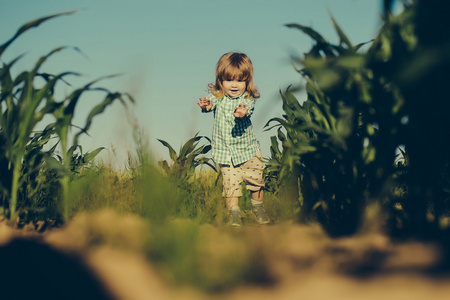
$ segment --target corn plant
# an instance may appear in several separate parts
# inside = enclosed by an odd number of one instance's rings
[[[266,165],[264,172],[265,187],[265,191],[272,193],[276,195],[279,191],[279,178],[282,177],[281,171],[283,166],[282,161],[282,152],[280,151],[278,141],[276,136],[272,136],[271,139],[270,153],[271,155]],[[279,132],[280,135],[280,129]]]
[[[0,134],[0,214],[5,214],[5,208],[9,206],[8,195],[10,195],[11,184],[12,176],[12,171],[10,168],[10,164],[5,154],[6,152],[6,142],[2,134]],[[2,131],[0,128],[0,132]]]
[[[450,64],[449,48],[450,38],[449,28],[450,22],[445,13],[445,5],[442,1],[430,0],[415,0],[413,1],[403,1],[405,9],[401,16],[394,16],[390,11],[390,6],[394,1],[386,1],[385,17],[391,26],[384,29],[377,42],[379,57],[373,56],[371,63],[374,69],[397,89],[404,101],[405,116],[401,142],[405,145],[408,155],[408,161],[406,173],[407,191],[407,200],[404,207],[406,217],[404,221],[406,229],[414,234],[427,235],[439,228],[441,221],[449,211],[450,188],[450,148],[449,144],[450,128],[447,115],[450,105],[448,100],[447,75]],[[428,213],[434,214],[434,219],[431,223],[427,218]]]
[[[205,218],[205,211],[210,211],[212,207],[210,198],[215,196],[215,191],[211,190],[209,186],[204,186],[200,183],[202,176],[194,176],[198,170],[198,167],[205,165],[215,171],[207,173],[212,175],[214,174],[215,182],[214,186],[217,186],[217,182],[219,178],[215,165],[210,158],[204,156],[211,150],[210,139],[204,136],[199,136],[197,132],[193,137],[180,147],[178,155],[170,144],[163,140],[158,139],[169,151],[170,163],[164,160],[158,162],[160,167],[168,177],[170,181],[174,183],[177,188],[177,196],[180,200],[176,212],[178,216],[190,218]],[[198,145],[201,139],[205,139],[210,143],[200,146]],[[209,215],[206,219],[210,219],[216,217]]]
[[[53,124],[49,124],[43,131],[35,132],[28,143],[27,143],[22,163],[21,176],[21,186],[19,190],[18,203],[18,207],[33,207],[33,201],[42,188],[42,186],[48,183],[41,180],[40,179],[42,172],[46,167],[46,161],[51,158],[54,153],[57,144],[56,144],[48,150],[44,150],[44,148],[49,142],[53,138],[54,132]]]
[[[403,1],[404,11],[395,16],[389,11],[393,1],[385,1],[384,24],[365,54],[360,52],[362,44],[353,45],[332,17],[332,21],[340,40],[337,45],[331,44],[311,28],[296,24],[287,25],[310,36],[316,43],[303,58],[293,57],[303,67],[297,70],[306,80],[307,100],[301,105],[289,90],[282,94],[284,117],[271,119],[267,125],[273,122],[283,129],[278,131],[278,139],[282,142],[283,148],[274,165],[275,169],[297,170],[303,198],[302,213],[308,216],[313,213],[332,236],[355,233],[361,223],[365,204],[372,199],[381,202],[390,218],[401,211],[403,226],[415,234],[426,234],[430,226],[426,214],[433,213],[435,229],[449,208],[450,159],[448,154],[450,126],[445,115],[449,105],[446,96],[445,71],[449,65],[448,44],[450,33],[437,31],[428,32],[429,28],[446,28],[440,1]],[[397,150],[401,145],[408,160],[400,164],[395,164]],[[434,104],[425,104],[423,100],[432,98]]]
[[[61,164],[57,165],[46,157],[49,167],[55,168],[59,174],[63,193],[63,205],[64,217],[68,219],[68,199],[69,195],[68,184],[73,163],[74,152],[79,148],[78,137],[88,131],[95,116],[102,113],[106,107],[110,105],[117,99],[124,103],[126,96],[130,101],[134,101],[129,95],[120,93],[113,93],[106,89],[92,86],[102,78],[93,81],[74,91],[68,96],[58,101],[54,92],[58,84],[65,84],[67,76],[80,76],[74,72],[63,72],[57,75],[53,75],[41,72],[40,70],[44,63],[52,56],[67,48],[59,47],[40,58],[30,71],[24,71],[14,78],[11,74],[11,69],[21,57],[20,56],[5,64],[0,70],[0,81],[1,85],[0,104],[1,109],[0,122],[0,133],[4,142],[5,159],[8,163],[8,173],[11,177],[9,187],[3,189],[8,199],[10,220],[16,218],[18,191],[24,177],[21,173],[25,154],[29,146],[32,133],[45,116],[53,116],[56,121],[50,125],[54,133],[58,136],[62,154]],[[81,96],[90,91],[101,91],[106,93],[104,100],[92,109],[88,115],[84,126],[74,135],[73,142],[69,145],[68,138],[76,105]],[[26,31],[46,21],[59,16],[71,14],[75,12],[69,12],[52,15],[32,21],[22,26],[10,40],[0,46],[0,57],[10,44]],[[85,157],[91,160],[93,156],[101,150],[97,149]],[[43,81],[43,85],[36,84],[39,80]],[[8,183],[9,179],[1,180]],[[40,156],[43,160],[45,156]]]
[[[284,117],[271,119],[266,126],[271,130],[270,123],[275,122],[287,132],[278,131],[278,137],[283,146],[281,169],[288,167],[300,181],[301,195],[294,193],[298,198],[302,197],[302,220],[318,219],[329,234],[337,236],[355,233],[361,225],[367,198],[376,194],[383,189],[394,170],[395,149],[399,145],[397,140],[392,138],[391,131],[401,129],[402,103],[393,90],[378,77],[374,77],[374,72],[368,66],[368,57],[359,51],[365,43],[353,45],[332,16],[333,25],[339,38],[339,44],[332,44],[311,28],[297,24],[289,24],[288,27],[299,30],[308,35],[315,41],[315,46],[302,58],[294,57],[295,61],[301,64],[302,68],[297,70],[306,81],[307,100],[301,104],[289,90],[282,94]]]
[[[115,93],[103,88],[92,87],[93,84],[97,83],[100,79],[91,82],[81,88],[77,89],[71,93],[68,97],[64,99],[64,104],[60,106],[52,113],[56,120],[56,134],[59,136],[62,153],[62,170],[63,174],[61,182],[63,190],[63,199],[64,215],[66,219],[68,218],[69,196],[69,188],[70,174],[74,172],[77,168],[90,162],[104,147],[98,148],[91,152],[88,152],[83,155],[82,148],[78,143],[79,135],[87,133],[92,123],[94,117],[102,113],[110,105],[117,99],[124,105],[126,105],[126,98],[133,102],[131,95],[115,92]],[[85,125],[74,136],[71,144],[68,143],[69,130],[72,126],[72,120],[74,116],[75,108],[81,96],[88,91],[103,91],[106,95],[102,102],[95,106],[88,114]],[[82,154],[75,153],[78,148]]]
[[[31,134],[34,129],[47,113],[50,113],[56,109],[56,104],[48,101],[48,91],[53,87],[48,85],[41,89],[36,89],[32,82],[41,75],[38,72],[43,62],[60,48],[43,57],[39,60],[31,71],[25,71],[19,74],[16,78],[12,78],[10,70],[13,66],[20,58],[20,56],[8,64],[4,64],[0,72],[1,88],[0,104],[2,105],[2,112],[0,121],[1,131],[5,144],[5,155],[8,162],[8,168],[12,172],[11,187],[7,196],[10,198],[9,204],[10,214],[10,218],[15,218],[16,214],[17,197],[20,184],[20,173],[25,152]],[[60,14],[36,20],[28,23],[21,27],[14,36],[0,47],[0,58],[3,53],[12,42],[23,33],[29,29],[36,26],[49,19],[61,15]],[[69,74],[63,74],[62,77]]]
[[[351,82],[350,73],[363,73],[361,59],[357,52],[359,46],[353,46],[333,19],[336,30],[340,37],[340,45],[331,45],[318,33],[308,27],[295,24],[288,25],[288,27],[298,29],[308,34],[315,40],[316,44],[301,62],[304,67],[300,72],[307,81],[306,90],[309,98],[301,105],[289,90],[281,94],[285,113],[284,118],[275,118],[269,121],[268,125],[274,121],[286,129],[286,137],[279,132],[285,152],[283,156],[286,165],[301,178],[302,206],[302,218],[309,221],[313,209],[326,230],[333,235],[349,234],[355,232],[359,224],[366,185],[364,181],[363,158],[360,154],[363,149],[364,136],[360,134],[359,126],[361,109],[356,106],[353,99],[357,83]],[[338,90],[331,89],[337,80],[342,80],[344,86]],[[353,70],[345,70],[353,66]]]
[[[209,138],[205,136],[198,136],[197,132],[194,137],[188,140],[180,149],[178,155],[170,144],[163,140],[158,139],[158,141],[168,148],[169,156],[172,161],[170,165],[166,159],[158,162],[160,166],[165,172],[168,175],[177,181],[181,185],[185,184],[194,174],[197,167],[206,165],[216,171],[216,167],[211,163],[212,159],[203,156],[211,150],[211,145],[204,145],[197,147],[199,141],[203,138],[210,142]]]

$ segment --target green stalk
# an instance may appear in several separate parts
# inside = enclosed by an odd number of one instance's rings
[[[10,214],[10,221],[14,221],[16,217],[17,201],[21,171],[22,164],[22,160],[25,150],[25,145],[27,141],[31,118],[29,115],[34,112],[34,108],[29,106],[28,106],[24,117],[21,113],[21,107],[19,107],[18,114],[19,120],[22,119],[22,120],[18,125],[18,137],[11,150],[10,148],[11,158],[12,156],[14,161],[13,170],[13,175],[11,189]],[[24,105],[30,103],[27,103],[32,96],[32,84],[29,83],[32,82],[32,78],[30,78],[30,74],[28,72],[27,78],[24,89],[19,100],[20,104]]]
[[[60,181],[63,193],[62,206],[63,204],[63,217],[65,222],[69,220],[69,180],[68,176],[64,176]]]
[[[62,209],[64,221],[68,221],[69,217],[69,183],[70,165],[70,161],[69,156],[67,152],[67,133],[68,129],[65,125],[60,135],[60,140],[63,158],[63,164],[65,172],[63,172],[62,178],[60,182],[62,189],[63,194],[62,197]]]
[[[10,212],[10,219],[11,221],[15,220],[16,217],[17,199],[21,169],[20,166],[21,166],[20,161],[20,157],[17,157],[13,167],[13,172],[12,187],[11,191]]]

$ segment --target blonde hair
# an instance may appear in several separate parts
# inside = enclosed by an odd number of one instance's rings
[[[216,77],[215,84],[208,84],[208,91],[212,93],[216,98],[220,99],[224,96],[224,92],[222,82],[225,80],[242,80],[246,82],[246,91],[247,93],[246,98],[252,98],[256,99],[260,97],[259,91],[253,82],[253,74],[254,76],[253,66],[251,61],[245,53],[230,52],[221,56],[216,66],[216,71],[215,73]]]

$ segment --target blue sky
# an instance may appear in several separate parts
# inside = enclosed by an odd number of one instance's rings
[[[103,81],[100,85],[115,91],[127,91],[136,98],[136,104],[130,108],[130,113],[149,138],[155,159],[167,158],[166,150],[156,139],[164,139],[177,149],[196,132],[211,137],[213,120],[212,114],[202,114],[196,104],[198,97],[206,95],[206,85],[214,80],[214,67],[221,54],[231,51],[245,52],[253,61],[255,72],[255,82],[261,93],[252,120],[265,157],[269,156],[270,138],[276,132],[264,132],[263,127],[269,119],[282,114],[279,92],[291,84],[301,83],[301,79],[291,66],[290,53],[302,54],[311,48],[313,42],[303,33],[283,26],[289,22],[310,26],[332,42],[338,41],[329,16],[330,12],[353,43],[365,42],[375,37],[380,26],[381,0],[242,0],[238,1],[192,0],[127,0],[0,0],[0,44],[12,36],[21,25],[33,19],[60,12],[79,10],[75,14],[51,20],[21,36],[3,55],[2,62],[6,62],[21,54],[26,54],[16,69],[29,69],[39,57],[60,46],[75,46],[81,49],[84,55],[69,49],[55,56],[43,67],[43,71],[58,73],[69,70],[83,73],[82,77],[72,81],[77,87],[101,76],[120,73],[119,77]],[[116,163],[122,164],[128,151],[134,152],[134,145],[129,118],[122,107],[117,103],[95,119],[89,136],[82,137],[81,142],[85,151],[104,146],[111,150],[112,144],[118,154]],[[82,126],[88,112],[101,99],[99,95],[90,95],[82,100],[76,112],[75,124]],[[102,158],[111,158],[111,151],[103,151]]]

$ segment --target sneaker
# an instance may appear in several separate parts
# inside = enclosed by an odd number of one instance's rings
[[[253,206],[252,211],[256,218],[257,223],[262,224],[267,224],[271,221],[270,220],[266,211],[263,205],[259,205],[257,206]]]
[[[241,226],[241,212],[239,211],[230,211],[229,220],[229,224],[232,226],[237,227]]]

